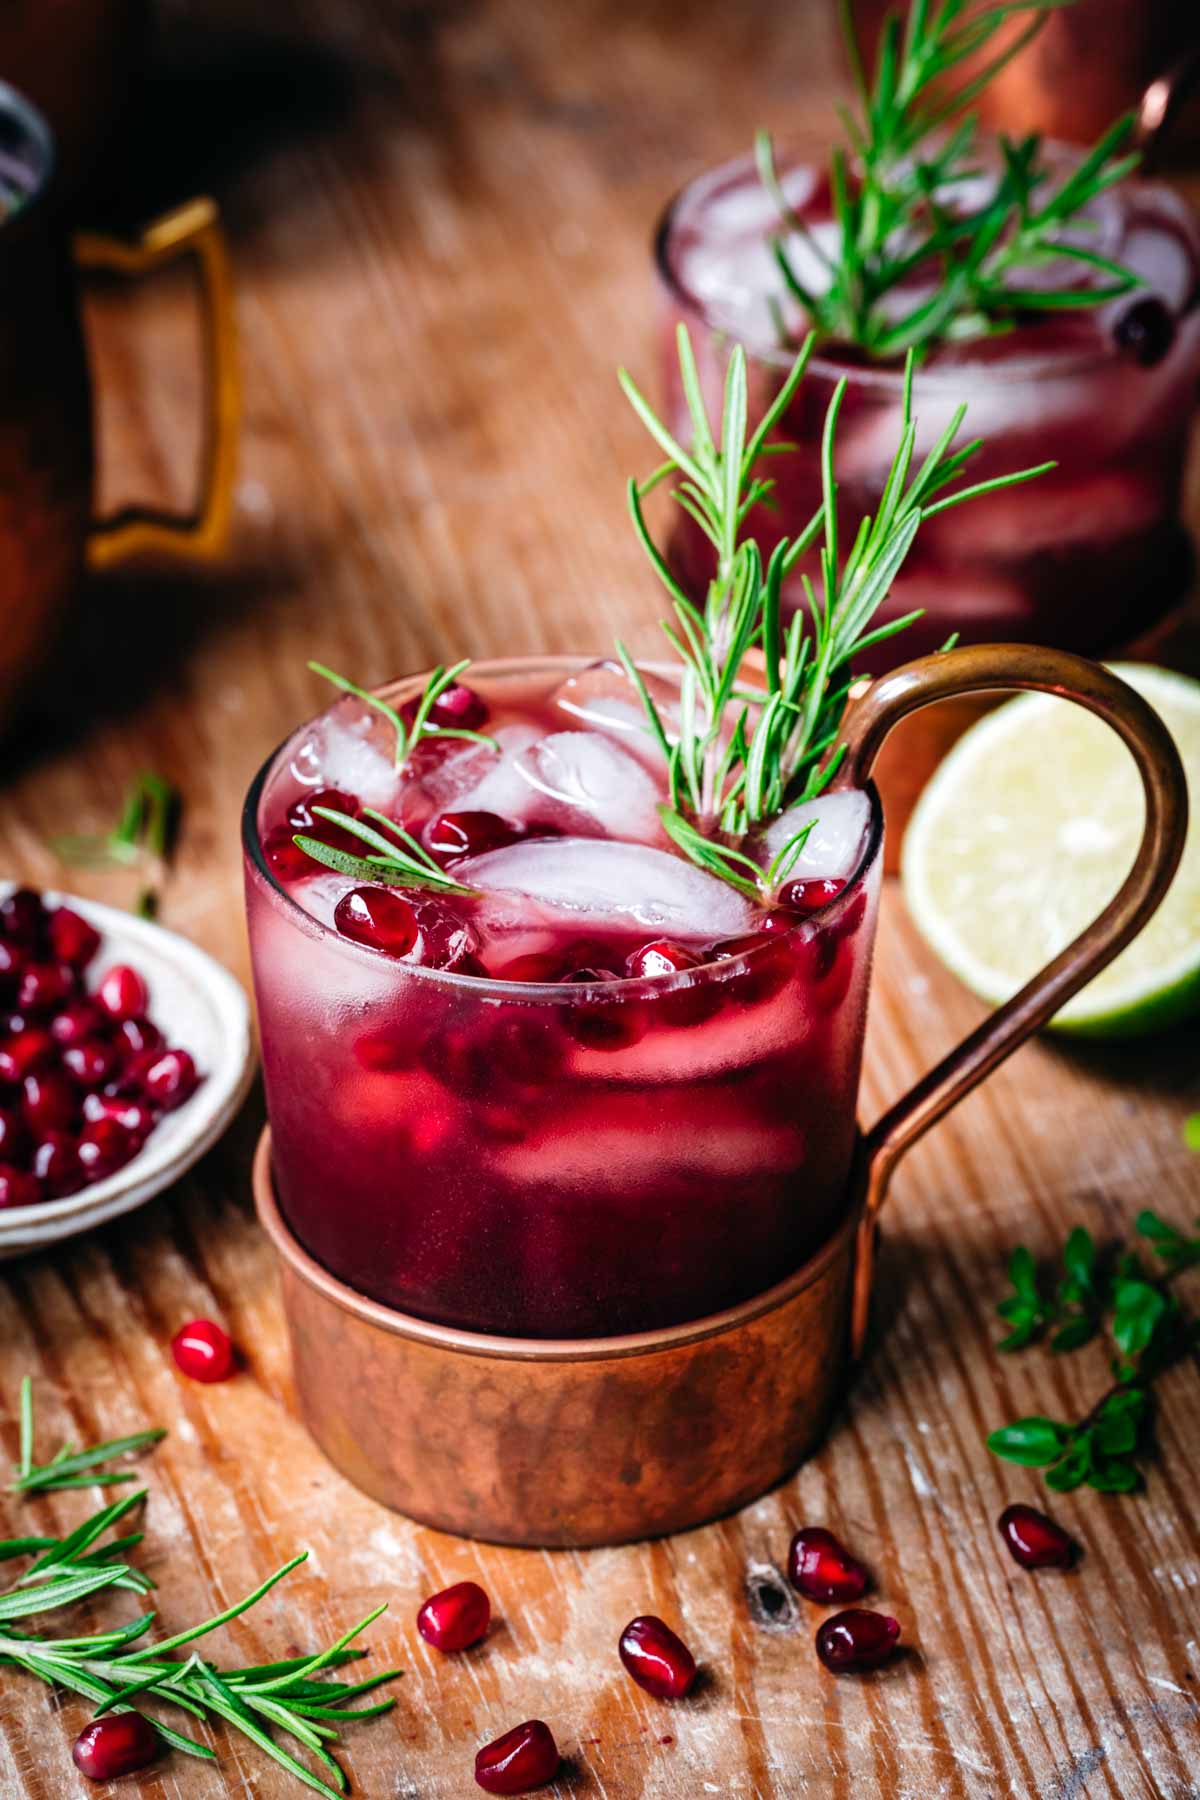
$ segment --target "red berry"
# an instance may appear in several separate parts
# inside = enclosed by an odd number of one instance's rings
[[[443,812],[426,828],[425,843],[433,854],[449,858],[480,854],[516,841],[523,834],[492,811]]]
[[[1034,1569],[1048,1567],[1069,1568],[1075,1560],[1078,1548],[1068,1533],[1046,1515],[1026,1505],[1016,1504],[1005,1509],[998,1522],[998,1528],[1011,1555],[1023,1568]]]
[[[101,941],[100,933],[78,913],[67,907],[59,907],[49,918],[48,935],[51,948],[57,960],[79,970],[83,969],[97,952]]]
[[[49,1032],[37,1027],[22,1025],[0,1046],[0,1082],[15,1084],[21,1082],[27,1074],[46,1067],[56,1060],[56,1045]]]
[[[350,795],[331,787],[307,791],[291,804],[287,813],[287,822],[296,831],[320,837],[324,831],[338,831],[329,821],[318,817],[315,808],[320,808],[354,817],[358,812],[358,802]]]
[[[97,1180],[123,1166],[137,1153],[141,1146],[139,1138],[114,1119],[103,1118],[88,1124],[81,1135],[78,1144],[79,1161],[89,1181]]]
[[[87,999],[76,999],[71,1001],[51,1020],[49,1028],[51,1035],[59,1045],[73,1045],[96,1037],[106,1029],[108,1022],[95,1003]]]
[[[117,1021],[146,1014],[149,998],[144,979],[128,965],[115,965],[101,978],[96,997],[101,1007],[110,1018]]]
[[[550,1783],[556,1777],[560,1761],[557,1746],[548,1726],[540,1720],[529,1720],[478,1751],[475,1761],[475,1780],[480,1787],[492,1794],[507,1796],[523,1794]]]
[[[101,1087],[115,1075],[120,1063],[120,1055],[113,1045],[98,1038],[67,1045],[62,1052],[62,1062],[64,1067],[81,1087],[90,1091]]]
[[[16,984],[28,960],[25,951],[18,945],[6,939],[0,938],[0,985],[8,998],[12,997],[15,992]]]
[[[847,884],[843,878],[819,878],[806,880],[795,880],[788,883],[781,889],[778,898],[780,905],[803,915],[811,914],[832,903],[845,888]]]
[[[173,1110],[187,1100],[195,1090],[199,1079],[192,1056],[184,1049],[168,1048],[161,1051],[148,1051],[141,1053],[136,1060],[139,1066],[139,1081],[142,1092],[150,1102],[165,1111]]]
[[[1115,328],[1114,335],[1118,346],[1144,367],[1151,367],[1162,361],[1171,347],[1175,334],[1174,320],[1161,298],[1149,297],[1136,302],[1121,316]]]
[[[726,993],[745,1004],[756,1004],[772,997],[786,984],[793,974],[794,966],[788,946],[775,934],[760,932],[725,941],[715,947],[712,954],[714,960],[721,961],[744,957],[748,958],[745,970],[723,986]]]
[[[22,1160],[26,1142],[26,1133],[23,1120],[16,1109],[9,1107],[0,1107],[0,1162],[9,1163]]]
[[[43,933],[46,915],[40,895],[33,890],[18,888],[0,902],[0,928],[10,940],[27,947],[34,945]]]
[[[487,719],[487,708],[481,697],[472,689],[461,683],[451,683],[435,701],[428,715],[429,722],[436,727],[475,730]],[[401,715],[406,725],[411,725],[417,714],[418,700],[414,697],[401,707]]]
[[[464,1580],[428,1598],[417,1612],[417,1627],[422,1637],[437,1649],[446,1652],[462,1651],[481,1641],[486,1634],[490,1621],[490,1603],[486,1592],[476,1583]]]
[[[839,1540],[826,1528],[810,1527],[796,1531],[790,1546],[788,1572],[792,1584],[808,1598],[822,1604],[841,1603],[861,1598],[868,1586],[869,1576],[864,1565],[848,1553]]]
[[[295,834],[290,826],[280,825],[272,829],[263,841],[263,852],[268,865],[277,876],[286,881],[297,881],[319,872],[321,864],[294,842]]]
[[[8,1164],[0,1164],[0,1209],[38,1204],[43,1196],[38,1180],[31,1173]]]
[[[155,1126],[155,1114],[143,1101],[129,1097],[101,1095],[92,1093],[84,1097],[82,1110],[85,1120],[90,1123],[110,1118],[140,1140],[145,1138]]]
[[[696,1678],[696,1666],[693,1656],[678,1636],[658,1616],[640,1616],[631,1621],[622,1632],[618,1646],[621,1660],[627,1671],[638,1685],[656,1697],[664,1699],[682,1699],[690,1690]]]
[[[561,954],[550,952],[531,952],[517,957],[504,964],[497,972],[498,978],[506,981],[548,985],[556,984],[570,972]]]
[[[52,1198],[60,1198],[75,1192],[85,1184],[84,1172],[79,1160],[76,1140],[70,1133],[60,1130],[47,1131],[33,1151],[32,1170],[47,1195]]]
[[[362,887],[351,890],[338,901],[334,914],[334,925],[339,932],[353,941],[398,959],[406,956],[416,945],[419,935],[416,914],[412,905],[404,896],[386,888]]]
[[[113,1042],[118,1048],[131,1055],[159,1048],[163,1043],[163,1035],[160,1029],[147,1018],[133,1017],[121,1021],[113,1034]]]
[[[173,1337],[171,1345],[173,1357],[180,1370],[192,1379],[206,1383],[214,1383],[226,1380],[236,1372],[236,1360],[231,1339],[219,1325],[209,1319],[196,1319],[182,1327]]]
[[[699,959],[683,947],[668,940],[660,939],[644,945],[632,953],[626,960],[626,974],[633,978],[645,978],[672,974],[698,967]]]
[[[821,1625],[816,1635],[816,1650],[821,1662],[834,1673],[857,1673],[877,1668],[890,1659],[900,1635],[900,1627],[895,1619],[873,1611],[852,1608],[836,1614]]]
[[[32,962],[27,964],[19,979],[16,1000],[17,1007],[23,1013],[44,1013],[58,1010],[71,998],[75,990],[75,976],[71,970],[57,963]]]
[[[79,1111],[79,1098],[74,1086],[62,1071],[52,1069],[26,1075],[23,1084],[22,1114],[31,1131],[41,1139],[49,1133],[65,1129],[73,1124]]]
[[[151,1723],[142,1714],[132,1711],[108,1715],[95,1721],[80,1734],[73,1744],[72,1753],[76,1767],[91,1780],[105,1781],[129,1774],[147,1765],[158,1754],[159,1738]]]

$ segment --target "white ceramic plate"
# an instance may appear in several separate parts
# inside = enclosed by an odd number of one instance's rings
[[[241,985],[210,956],[179,935],[119,909],[48,890],[47,905],[67,904],[102,933],[102,944],[87,975],[91,987],[112,964],[128,962],[144,976],[150,992],[150,1014],[172,1044],[191,1051],[202,1079],[194,1095],[177,1110],[165,1114],[137,1156],[116,1173],[64,1199],[0,1210],[0,1260],[65,1239],[140,1206],[175,1181],[224,1133],[244,1098],[254,1073],[249,1005]],[[13,883],[1,883],[0,892],[10,892]]]

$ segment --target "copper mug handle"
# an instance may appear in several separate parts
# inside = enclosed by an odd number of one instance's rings
[[[873,683],[851,717],[846,735],[848,747],[839,784],[862,788],[868,781],[878,752],[893,727],[910,713],[945,698],[1002,689],[1051,692],[1087,708],[1115,730],[1132,754],[1142,780],[1146,810],[1144,831],[1135,864],[1115,897],[1086,930],[888,1109],[865,1136],[866,1197],[857,1240],[851,1327],[852,1354],[860,1355],[867,1329],[877,1221],[896,1166],[910,1146],[1051,1017],[1129,944],[1163,900],[1182,856],[1188,816],[1187,781],[1177,749],[1158,715],[1131,687],[1099,665],[1070,653],[1021,645],[987,645],[953,650],[905,664]]]
[[[196,257],[202,284],[207,400],[199,498],[193,512],[178,516],[148,507],[130,507],[93,524],[87,547],[88,566],[103,569],[134,555],[149,551],[192,561],[218,558],[226,545],[232,513],[240,406],[233,291],[229,257],[213,200],[199,197],[158,218],[130,242],[89,232],[76,235],[73,255],[78,266],[138,277],[188,254]]]

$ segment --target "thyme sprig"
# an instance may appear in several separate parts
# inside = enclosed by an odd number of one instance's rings
[[[1065,1422],[1034,1414],[991,1432],[986,1442],[995,1455],[1026,1466],[1044,1468],[1048,1487],[1066,1492],[1085,1483],[1103,1492],[1130,1492],[1142,1480],[1134,1457],[1144,1450],[1152,1413],[1152,1384],[1159,1374],[1200,1343],[1200,1321],[1188,1316],[1170,1285],[1178,1275],[1200,1264],[1200,1235],[1188,1236],[1148,1209],[1135,1220],[1135,1231],[1162,1265],[1159,1271],[1147,1266],[1136,1250],[1128,1248],[1109,1258],[1102,1257],[1090,1233],[1078,1226],[1069,1234],[1062,1255],[1062,1271],[1049,1285],[1041,1278],[1031,1251],[1023,1246],[1014,1251],[1008,1267],[1012,1291],[997,1308],[1010,1329],[997,1348],[1010,1353],[1049,1336],[1049,1349],[1060,1355],[1092,1341],[1106,1326],[1113,1346],[1111,1365],[1114,1382],[1081,1421]]]
[[[842,24],[855,76],[858,113],[841,108],[848,144],[833,151],[830,180],[838,239],[833,250],[822,243],[790,203],[777,176],[770,137],[760,132],[755,146],[759,171],[787,229],[772,245],[783,283],[824,337],[856,344],[878,359],[936,342],[1010,329],[1017,314],[1092,306],[1129,292],[1141,282],[1129,269],[1065,235],[1090,226],[1084,213],[1090,202],[1137,167],[1138,154],[1126,150],[1134,125],[1133,114],[1119,118],[1075,168],[1054,180],[1039,135],[997,138],[1001,168],[985,200],[972,208],[963,195],[979,174],[975,119],[964,109],[1043,26],[1050,11],[1072,0],[1007,0],[973,9],[970,0],[912,0],[904,23],[894,14],[885,23],[871,83],[865,77],[847,0],[841,0]],[[1033,270],[1065,258],[1108,280],[1079,288],[1041,287],[1029,280]],[[1027,22],[1012,40],[947,95],[946,78],[968,57],[985,50],[1004,26],[1021,17]],[[801,279],[786,233],[799,236],[821,265],[821,282]],[[927,272],[931,278],[906,311],[896,305],[902,284]]]
[[[122,1559],[143,1540],[141,1531],[99,1541],[146,1496],[143,1490],[99,1510],[64,1537],[26,1536],[0,1541],[0,1563],[33,1557],[30,1567],[0,1595],[0,1663],[23,1669],[49,1685],[70,1690],[98,1703],[96,1717],[108,1711],[130,1711],[134,1700],[168,1703],[202,1722],[222,1718],[310,1789],[334,1800],[347,1791],[346,1777],[330,1752],[342,1724],[379,1715],[392,1707],[390,1699],[364,1706],[356,1703],[400,1672],[391,1669],[355,1683],[328,1678],[330,1673],[367,1654],[353,1642],[386,1609],[381,1604],[324,1650],[261,1665],[224,1670],[192,1649],[183,1657],[174,1654],[249,1611],[307,1558],[306,1551],[292,1558],[248,1595],[209,1618],[156,1643],[141,1643],[158,1618],[152,1610],[108,1631],[79,1635],[37,1635],[14,1623],[63,1608],[111,1588],[145,1593],[154,1583]],[[154,1716],[148,1720],[167,1746],[206,1760],[215,1761],[214,1749]],[[21,1465],[32,1474],[32,1401],[23,1383]],[[315,1773],[271,1733],[284,1733],[315,1758],[322,1773]],[[97,1446],[88,1456],[119,1453],[134,1439]],[[157,1439],[163,1433],[142,1433],[141,1440]]]
[[[496,740],[485,734],[464,728],[439,726],[430,719],[432,709],[441,696],[469,666],[469,658],[448,667],[437,665],[431,673],[408,719],[382,698],[318,662],[310,661],[308,667],[344,692],[354,696],[384,717],[396,733],[394,758],[397,771],[402,770],[415,747],[425,738],[458,738],[496,748]]]
[[[126,792],[118,822],[111,832],[103,835],[63,834],[52,839],[49,845],[59,860],[71,866],[98,868],[136,868],[146,871],[148,878],[138,897],[135,909],[139,916],[153,919],[158,909],[158,889],[171,861],[181,814],[181,797],[177,788],[153,771],[141,771]]]
[[[373,854],[361,857],[329,845],[303,832],[294,836],[294,843],[313,859],[342,874],[359,881],[407,887],[428,887],[444,893],[471,895],[475,891],[455,881],[402,826],[374,808],[364,807],[358,817],[334,809],[317,806],[312,809],[315,815],[353,835],[372,848]],[[364,822],[372,818],[391,835],[385,837],[382,831]]]
[[[756,899],[763,897],[762,868],[738,843],[790,808],[822,794],[835,776],[843,754],[837,740],[852,681],[854,658],[906,628],[920,613],[874,624],[924,518],[1043,473],[1053,462],[948,491],[980,447],[980,440],[955,448],[967,407],[960,405],[919,466],[914,467],[917,430],[912,404],[913,356],[908,356],[903,387],[900,440],[874,516],[862,517],[847,550],[842,536],[835,465],[836,431],[846,383],[839,381],[827,409],[821,451],[822,503],[796,537],[780,539],[767,560],[744,530],[753,509],[770,498],[774,482],[759,471],[763,459],[785,448],[770,439],[804,374],[815,337],[811,333],[755,430],[748,429],[746,355],[736,344],[729,358],[719,436],[709,423],[688,331],[681,323],[677,335],[679,365],[691,423],[691,446],[685,449],[659,419],[625,370],[619,376],[625,395],[666,458],[645,482],[629,482],[628,503],[639,539],[671,602],[673,618],[662,626],[682,665],[677,728],[669,728],[624,645],[616,647],[669,764],[670,802],[661,809],[664,826],[678,847],[697,864]],[[671,476],[677,480],[672,495],[713,546],[716,567],[702,608],[681,587],[651,535],[642,507],[646,494]],[[801,577],[806,604],[783,626],[781,584],[805,552],[817,548],[820,591],[805,572]],[[743,658],[756,645],[765,654],[766,694],[741,688]],[[808,820],[773,860],[767,885],[778,885],[800,854]]]

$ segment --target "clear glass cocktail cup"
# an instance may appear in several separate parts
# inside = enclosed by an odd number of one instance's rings
[[[941,646],[953,632],[965,643],[1022,641],[1100,655],[1139,638],[1185,595],[1194,561],[1179,509],[1200,368],[1200,229],[1180,198],[1159,185],[1128,181],[1101,198],[1086,243],[1144,276],[1143,288],[1093,309],[1050,315],[1001,335],[937,347],[916,371],[917,463],[964,400],[968,432],[986,440],[969,473],[979,480],[1054,458],[1059,467],[1034,481],[927,519],[879,617],[884,620],[923,608],[918,624],[875,652],[875,669]],[[688,325],[710,408],[720,399],[730,343],[742,342],[748,357],[751,420],[762,415],[792,363],[795,346],[781,346],[775,305],[784,287],[769,245],[780,221],[750,156],[697,177],[668,207],[655,249],[663,296],[661,365],[667,423],[685,438],[689,428],[673,337],[679,320]],[[898,437],[903,371],[825,347],[817,351],[778,431],[799,449],[774,461],[777,511],[761,510],[754,529],[765,553],[780,535],[799,533],[821,501],[820,446],[826,410],[837,381],[847,379],[835,460],[841,499],[851,517],[875,512]],[[792,162],[780,177],[793,205],[818,235],[833,232],[827,183],[822,171]],[[708,546],[681,512],[671,544],[671,561],[689,591],[702,595],[710,572]],[[784,603],[802,605],[802,561],[794,570]],[[806,326],[797,308],[785,320],[798,342]],[[819,280],[811,251],[803,274]],[[1075,153],[1056,150],[1067,166]]]
[[[992,645],[919,660],[878,680],[849,721],[844,771],[802,853],[845,868],[763,908],[657,841],[654,765],[614,666],[561,659],[476,665],[468,678],[498,747],[467,747],[454,780],[456,832],[477,841],[449,864],[460,891],[365,903],[352,875],[294,862],[292,828],[331,789],[392,810],[428,846],[446,842],[445,784],[459,764],[434,744],[427,770],[387,799],[390,763],[373,742],[372,714],[346,724],[345,701],[293,736],[254,779],[243,815],[247,901],[269,1120],[254,1170],[258,1212],[279,1254],[298,1396],[311,1433],[344,1474],[385,1503],[442,1528],[499,1541],[546,1545],[616,1542],[690,1526],[749,1501],[793,1467],[825,1431],[849,1350],[864,1343],[877,1213],[902,1152],[1127,944],[1166,892],[1183,844],[1187,786],[1169,735],[1142,700],[1105,670],[1059,652]],[[870,768],[890,727],[930,701],[997,687],[1049,688],[1092,709],[1117,730],[1137,760],[1147,800],[1140,860],[1100,919],[862,1136],[855,1119],[880,879],[882,822]],[[621,977],[652,951],[684,962],[657,975]],[[554,822],[568,790],[572,815],[591,807],[589,835]],[[398,707],[423,686],[410,681],[384,691]],[[636,815],[641,841],[612,835]],[[508,840],[495,834],[496,808],[508,813]]]

